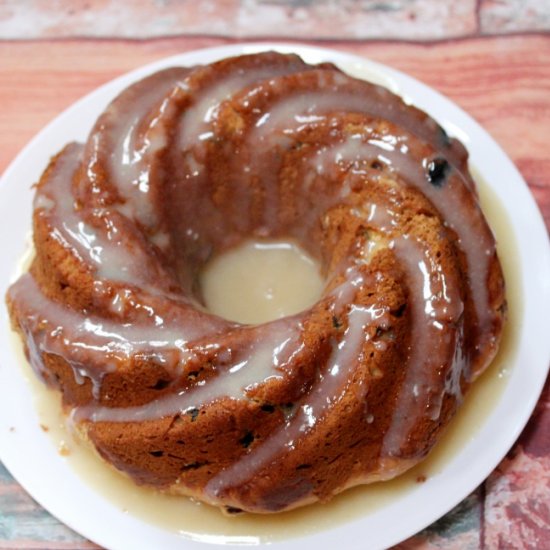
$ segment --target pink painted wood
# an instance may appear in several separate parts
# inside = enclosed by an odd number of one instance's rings
[[[550,37],[542,34],[482,37],[439,42],[432,44],[378,41],[370,42],[332,41],[329,46],[382,62],[411,74],[449,97],[477,119],[492,135],[517,165],[530,187],[550,228],[550,163],[548,152],[550,117]],[[131,69],[166,56],[203,47],[226,44],[232,40],[203,37],[180,37],[141,41],[76,39],[0,42],[0,173],[35,133],[70,104],[99,85]],[[550,548],[550,387],[548,383],[536,411],[518,443],[487,481],[445,518],[397,547],[402,550],[470,548]],[[96,547],[63,526],[35,504],[0,465],[0,548],[41,548],[88,549]]]
[[[362,40],[366,38],[427,41],[490,34],[542,31],[550,29],[550,11],[547,0],[418,0],[406,2],[391,0],[225,0],[203,0],[199,2],[176,2],[153,0],[135,0],[128,2],[113,0],[79,0],[48,2],[5,0],[0,3],[0,39],[78,37],[114,37],[147,38],[183,35],[187,36],[260,37]]]

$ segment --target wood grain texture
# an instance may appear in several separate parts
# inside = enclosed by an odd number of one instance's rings
[[[78,0],[53,2],[8,0],[0,4],[0,38],[105,37],[149,38],[161,36],[200,35],[235,37],[267,37],[292,38],[298,36],[322,39],[344,37],[351,39],[380,38],[430,40],[475,34],[478,26],[476,0],[415,0],[411,1],[379,0],[225,0],[181,1],[137,0],[131,2],[116,0]]]
[[[528,35],[451,40],[433,44],[376,42],[331,42],[329,46],[387,64],[408,73],[448,96],[482,124],[515,162],[529,185],[550,228],[550,160],[547,143],[550,137],[550,36]],[[0,115],[0,173],[19,151],[42,127],[75,101],[98,86],[129,70],[170,55],[204,47],[234,43],[230,40],[200,37],[142,41],[106,40],[0,41],[0,101],[3,108]],[[397,546],[400,550],[465,549],[504,547],[510,541],[519,547],[550,547],[550,515],[547,504],[550,500],[550,449],[548,436],[550,432],[550,391],[548,383],[536,412],[517,445],[484,485],[473,493],[449,514],[421,533]],[[0,465],[0,548],[84,550],[97,547],[57,522],[28,497]]]
[[[550,29],[550,0],[480,0],[479,7],[479,20],[480,32],[487,34],[499,34],[509,32],[546,30]]]
[[[0,550],[16,549],[65,550],[88,550],[98,546],[88,541],[62,524],[39,506],[13,479],[0,462]]]
[[[232,37],[253,37],[328,39],[387,39],[428,41],[485,34],[498,34],[548,30],[550,26],[550,0],[281,0],[136,0],[57,0],[51,3],[40,0],[4,0],[0,5],[0,39],[11,39],[78,37],[114,37],[143,38],[200,35]]]

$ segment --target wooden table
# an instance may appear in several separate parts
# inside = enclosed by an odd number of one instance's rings
[[[61,8],[39,7],[33,2],[4,2],[0,7],[0,153],[0,173],[39,129],[80,97],[118,75],[152,61],[186,51],[251,39],[251,28],[258,38],[305,38],[301,41],[349,52],[401,69],[446,95],[477,119],[515,162],[532,191],[550,228],[550,55],[550,5],[549,1],[489,0],[460,2],[423,0],[408,3],[370,2],[359,3],[297,0],[277,0],[199,2],[186,13],[167,2],[141,0],[130,5],[95,1],[62,3]],[[536,410],[518,442],[490,477],[447,516],[397,547],[401,549],[550,548],[550,385],[548,381]],[[56,521],[24,492],[0,463],[0,548],[80,549],[97,547]]]

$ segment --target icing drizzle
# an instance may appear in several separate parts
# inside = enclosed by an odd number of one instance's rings
[[[292,453],[350,388],[357,365],[369,361],[364,355],[368,346],[384,355],[390,346],[372,335],[391,328],[394,317],[387,306],[366,304],[359,297],[378,285],[372,260],[382,250],[394,257],[407,291],[409,324],[405,374],[395,398],[395,412],[380,442],[382,457],[401,457],[419,416],[435,424],[439,421],[445,397],[461,399],[461,385],[473,356],[465,341],[479,353],[494,344],[495,313],[487,291],[488,270],[495,255],[494,239],[482,215],[466,165],[466,153],[458,142],[448,139],[434,121],[380,87],[352,79],[335,69],[309,67],[297,58],[265,54],[265,62],[245,72],[246,57],[221,66],[166,70],[133,86],[116,99],[98,121],[86,145],[70,144],[58,155],[38,187],[34,202],[35,224],[43,224],[54,241],[76,259],[94,281],[91,306],[81,311],[65,306],[60,298],[45,292],[30,273],[23,276],[8,291],[18,324],[25,335],[31,363],[39,375],[47,370],[44,353],[63,358],[73,370],[76,383],[92,380],[92,400],[74,409],[71,417],[78,422],[142,422],[176,415],[226,399],[246,400],[251,389],[283,378],[299,356],[307,351],[305,332],[309,313],[323,311],[343,320],[344,331],[330,333],[330,356],[292,411],[268,438],[244,452],[241,458],[212,478],[206,488],[207,497],[215,502],[227,490],[244,483],[286,451]],[[375,233],[366,239],[357,237],[350,254],[329,273],[329,292],[308,312],[255,327],[231,323],[205,313],[193,288],[193,270],[182,274],[170,253],[183,249],[189,258],[204,258],[247,235],[295,237],[314,249],[315,230],[330,224],[329,212],[341,207]],[[139,406],[111,407],[104,402],[101,382],[137,355],[170,371],[175,379],[192,363],[207,355],[212,375]],[[419,233],[405,230],[407,223],[392,187],[400,184],[423,195],[444,220],[441,238],[450,236],[465,259],[467,284],[477,329],[473,337],[464,333],[465,293]],[[302,176],[292,193],[301,218],[295,225],[281,221],[281,177],[289,155],[296,155]],[[159,207],[168,188],[179,198],[182,212],[174,229]],[[383,200],[356,201],[367,186],[387,187]],[[228,164],[221,182],[215,180],[213,168],[224,161]],[[219,216],[230,197],[234,201],[232,218]],[[365,429],[377,423],[375,410],[365,417]],[[356,398],[369,402],[367,380]]]

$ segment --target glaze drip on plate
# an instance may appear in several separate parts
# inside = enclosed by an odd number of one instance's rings
[[[295,56],[270,52],[227,59],[206,66],[168,69],[136,83],[118,96],[98,119],[85,145],[68,144],[51,162],[37,185],[33,218],[36,255],[30,270],[9,289],[7,301],[14,328],[21,334],[34,369],[49,385],[58,388],[75,429],[109,462],[137,481],[167,491],[190,495],[230,511],[274,512],[329,498],[349,486],[390,478],[411,467],[428,453],[459,406],[464,392],[496,354],[505,312],[504,284],[492,234],[480,210],[463,145],[446,135],[435,121],[383,88],[351,78],[329,63],[311,67]],[[231,322],[207,311],[198,278],[207,261],[247,241],[292,241],[318,262],[326,285],[319,300],[304,311],[258,325]]]

